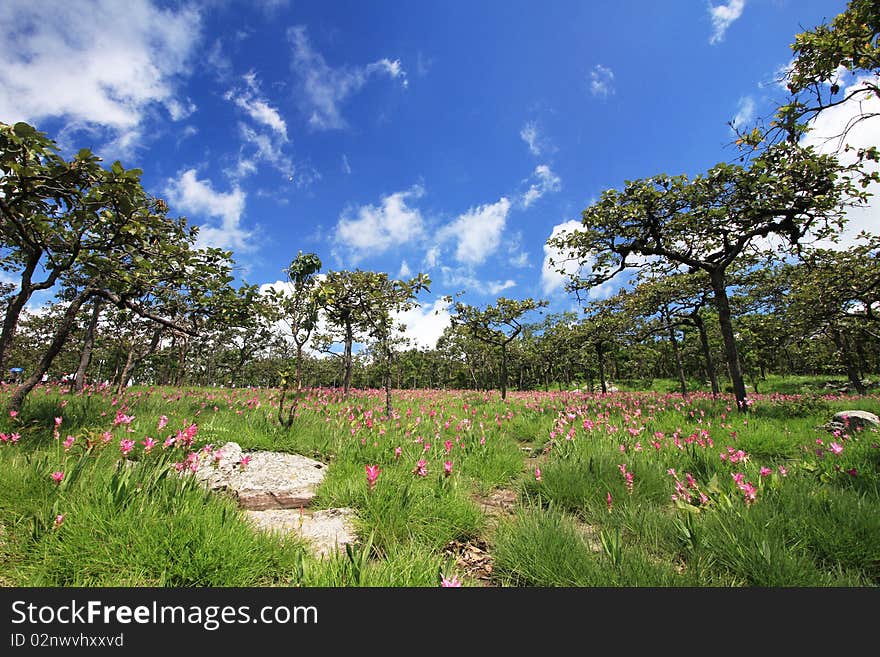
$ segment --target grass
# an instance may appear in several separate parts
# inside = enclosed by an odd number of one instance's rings
[[[277,395],[271,390],[130,388],[121,397],[100,389],[76,396],[54,387],[37,389],[17,417],[0,420],[0,583],[21,586],[437,586],[441,578],[456,576],[467,586],[479,584],[447,553],[447,545],[485,544],[493,561],[489,583],[499,586],[811,586],[878,586],[880,576],[880,434],[870,430],[833,435],[822,427],[838,410],[859,409],[880,414],[880,397],[823,394],[824,380],[768,377],[747,415],[731,410],[731,397],[694,393],[685,398],[666,389],[603,395],[571,392],[511,392],[503,402],[496,393],[420,391],[396,392],[393,416],[386,417],[380,391],[357,391],[346,401],[333,389],[305,394],[293,427],[284,430],[276,421]],[[175,468],[190,450],[162,443],[195,423],[193,450],[234,440],[246,451],[271,450],[304,454],[329,464],[314,505],[319,508],[349,506],[357,510],[359,543],[321,560],[300,539],[253,531],[229,497],[209,494]],[[490,519],[477,503],[497,488],[516,490],[520,500],[510,515]],[[366,484],[365,465],[381,470],[373,488]],[[121,453],[122,440],[135,441],[129,454]],[[147,436],[158,443],[148,451],[144,446]],[[49,475],[64,471],[60,485]]]

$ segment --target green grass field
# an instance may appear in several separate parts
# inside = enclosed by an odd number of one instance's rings
[[[380,391],[356,391],[346,402],[336,390],[311,391],[302,401],[294,426],[284,430],[275,422],[277,392],[269,390],[132,388],[120,397],[98,389],[74,396],[58,388],[37,388],[17,417],[0,417],[0,584],[7,586],[377,586],[430,587],[454,576],[466,586],[876,586],[880,579],[880,436],[875,430],[845,430],[836,436],[821,428],[838,410],[859,409],[880,414],[880,396],[825,395],[815,381],[791,378],[765,381],[747,414],[736,413],[730,397],[662,392],[619,392],[607,395],[565,392],[512,392],[503,403],[498,394],[467,391],[397,391],[393,416],[385,418]],[[320,560],[299,540],[254,532],[231,500],[203,490],[191,477],[179,475],[189,453],[229,441],[238,442],[245,451],[268,450],[299,453],[328,463],[328,474],[318,491],[315,508],[355,507],[360,542],[352,549]],[[492,564],[479,577],[458,563],[448,545],[482,545]],[[492,514],[479,502],[506,490],[516,503]],[[364,473],[367,464],[379,467],[372,489]],[[178,437],[194,424],[191,446]]]

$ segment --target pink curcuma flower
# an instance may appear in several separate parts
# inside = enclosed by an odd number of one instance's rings
[[[64,451],[67,452],[73,444],[75,441],[75,437],[71,435],[68,435],[66,439],[63,442]]]
[[[397,459],[401,456],[402,452],[402,448],[398,446],[394,450],[394,455],[395,459]]]
[[[159,419],[157,427],[157,431],[161,431],[168,423],[168,417],[164,415],[162,415]]]
[[[734,473],[731,475],[737,485],[741,485],[743,483],[744,479],[744,474],[742,473]]]
[[[453,446],[453,442],[449,440],[445,440],[443,444],[444,445],[444,449],[446,454],[449,454]]]
[[[756,501],[757,489],[751,482],[743,484],[739,487],[743,492],[745,500],[747,505],[749,505]]]
[[[62,471],[58,471],[51,473],[51,477],[56,484],[60,484],[66,474]]]
[[[133,420],[134,420],[134,416],[130,416],[125,414],[121,411],[117,411],[114,421],[114,426],[117,426],[121,424],[130,425]]]
[[[56,529],[60,527],[63,523],[65,518],[65,514],[59,514],[55,517],[53,525]]]
[[[610,514],[612,512],[612,508],[613,504],[612,494],[609,492],[607,492],[606,499],[606,503],[608,511]]]
[[[64,417],[55,417],[54,419],[54,423],[56,427],[58,427],[62,424],[63,418]]]
[[[441,576],[441,582],[440,587],[461,587],[461,582],[457,578],[457,576],[453,575],[454,576],[450,579],[445,578],[447,577]]]
[[[427,475],[427,463],[425,459],[420,459],[417,463],[415,467],[412,472],[418,476],[423,477]]]
[[[153,447],[157,444],[157,441],[152,438],[148,436],[141,443],[144,447],[144,452],[149,453]]]
[[[365,465],[367,483],[370,490],[374,488],[377,480],[381,471],[378,465]]]
[[[770,475],[773,471],[771,468],[764,466],[763,465],[760,469],[760,475],[762,478]]]
[[[18,413],[18,411],[12,410],[9,411],[9,416],[14,419],[15,418],[17,417]]]
[[[452,474],[453,466],[453,462],[451,461],[445,461],[444,464],[444,473],[447,477],[451,475]]]
[[[133,440],[127,439],[122,439],[120,442],[120,449],[123,456],[127,456],[132,450],[135,444]]]
[[[831,442],[829,446],[830,451],[831,451],[836,455],[837,455],[841,454],[843,450],[843,446],[835,442]]]
[[[251,459],[251,457],[247,455],[243,455],[240,460],[239,463],[240,468],[243,469],[247,468],[248,465]]]
[[[788,469],[781,465],[777,467],[780,474],[782,477],[786,477],[788,473]]]
[[[536,467],[534,473],[534,474],[536,481],[540,482],[542,479],[542,475],[540,467]]]

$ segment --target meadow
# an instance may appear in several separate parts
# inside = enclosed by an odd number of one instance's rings
[[[838,411],[858,409],[880,414],[880,395],[827,394],[788,379],[777,381],[780,391],[751,396],[748,412],[739,414],[730,395],[624,391],[606,395],[576,391],[510,392],[505,402],[496,391],[394,391],[394,413],[385,417],[383,391],[353,391],[347,401],[333,388],[305,392],[292,428],[277,423],[277,390],[133,387],[118,396],[101,387],[74,394],[56,385],[36,389],[19,413],[0,417],[0,586],[74,586],[349,586],[430,587],[444,585],[519,587],[709,587],[876,586],[880,581],[880,433],[848,427],[833,433],[822,426]],[[325,558],[314,557],[300,539],[254,531],[232,499],[206,491],[187,474],[192,466],[230,440],[248,451],[269,450],[302,454],[329,464],[313,508],[351,507],[357,510],[358,544]],[[467,560],[468,555],[480,554],[479,568]],[[0,405],[12,391],[0,388]]]

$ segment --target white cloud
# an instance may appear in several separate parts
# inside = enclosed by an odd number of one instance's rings
[[[424,188],[416,184],[410,190],[397,192],[383,197],[379,206],[366,205],[344,211],[337,224],[335,242],[348,250],[356,260],[368,255],[379,255],[393,246],[405,244],[421,237],[424,231],[423,221],[420,211],[407,205],[408,200],[417,199],[424,195]]]
[[[176,97],[178,79],[189,74],[189,63],[200,37],[200,16],[195,8],[161,9],[148,0],[95,0],[72,3],[65,0],[7,0],[0,4],[0,113],[5,122],[26,121],[36,123],[45,118],[59,118],[76,129],[106,130],[117,147],[135,148],[144,132],[142,127],[150,110],[163,105],[173,119],[184,118],[192,109],[191,101]]]
[[[404,88],[408,84],[405,72],[399,60],[382,59],[364,66],[332,68],[321,54],[313,50],[304,26],[296,26],[288,29],[288,37],[293,49],[293,58],[292,65],[295,71],[302,79],[306,108],[309,113],[309,125],[315,130],[344,129],[347,124],[341,113],[340,106],[351,96],[359,91],[373,75],[386,75],[391,78],[399,80]]]
[[[405,259],[404,259],[401,264],[400,269],[398,273],[398,279],[406,279],[412,276],[412,271]]]
[[[530,151],[534,156],[541,156],[541,150],[539,129],[535,121],[528,121],[523,127],[520,132],[521,139],[527,144]]]
[[[813,145],[821,152],[830,153],[841,151],[838,156],[841,164],[850,164],[856,161],[855,151],[842,152],[842,147],[847,144],[856,149],[880,144],[880,100],[872,93],[868,93],[835,107],[823,110],[811,124],[811,131],[807,133],[800,143],[805,146]],[[871,182],[866,191],[872,194],[867,205],[847,209],[846,214],[848,224],[839,236],[839,243],[823,242],[821,246],[832,248],[847,248],[853,244],[858,233],[862,230],[877,234],[880,230],[880,184]],[[848,95],[862,86],[862,80],[857,80],[840,92],[841,97]],[[862,114],[872,114],[878,115],[853,123],[853,119]],[[874,162],[871,166],[874,171],[880,170],[880,165]],[[841,136],[848,125],[850,129],[842,141]],[[876,77],[871,81],[876,85]]]
[[[590,73],[590,90],[593,96],[601,98],[606,98],[615,93],[614,84],[614,73],[610,68],[597,64]]]
[[[342,170],[345,174],[349,175],[353,172],[346,154],[342,154]]]
[[[737,113],[732,121],[733,127],[738,130],[742,129],[752,123],[756,114],[756,107],[754,99],[750,96],[741,97],[738,103]]]
[[[286,123],[277,109],[271,106],[265,98],[261,97],[259,84],[255,73],[252,71],[243,76],[246,85],[244,89],[234,89],[227,92],[224,98],[233,102],[253,120],[258,123],[271,129],[277,137],[286,142],[288,138]]]
[[[458,261],[472,266],[480,264],[496,251],[499,245],[510,207],[510,201],[503,196],[498,202],[471,208],[451,223],[441,229],[437,237],[442,241],[453,239],[457,242],[455,256]]]
[[[405,326],[404,335],[412,341],[416,347],[431,349],[435,347],[445,328],[449,326],[451,322],[448,310],[450,302],[443,299],[436,299],[432,305],[421,304],[407,311],[400,313],[396,313],[395,319]]]
[[[565,283],[569,280],[569,276],[577,273],[581,268],[581,264],[577,262],[566,260],[566,254],[556,248],[549,245],[545,242],[543,249],[545,255],[541,275],[541,283],[543,294],[548,295],[562,289]],[[548,239],[557,237],[564,232],[571,232],[584,229],[582,223],[576,220],[571,220],[554,226]],[[562,268],[565,272],[561,274],[556,268]],[[555,262],[551,267],[551,260]]]
[[[425,255],[424,262],[425,266],[430,269],[435,267],[439,264],[440,248],[436,245],[429,248]]]
[[[561,188],[561,180],[556,174],[555,175],[547,164],[537,165],[533,173],[533,178],[538,180],[531,184],[529,188],[523,195],[521,201],[524,208],[527,208],[544,195],[549,192],[558,192]]]
[[[204,246],[212,246],[228,249],[245,251],[253,249],[250,243],[253,234],[241,227],[241,218],[245,207],[246,193],[237,187],[226,193],[215,191],[210,181],[198,179],[196,169],[190,169],[183,172],[178,179],[170,179],[165,190],[168,200],[185,214],[190,214],[200,218],[219,219],[219,225],[212,223],[202,223],[199,232],[199,245]]]
[[[475,293],[494,296],[505,290],[516,286],[516,282],[511,279],[503,280],[487,280],[483,278],[477,278],[470,271],[459,269],[453,269],[445,266],[441,268],[444,284],[448,286],[453,286],[458,288],[465,293]]]
[[[733,22],[740,18],[743,12],[745,5],[745,0],[729,0],[729,3],[716,6],[709,6],[709,11],[713,26],[713,33],[709,41],[713,45],[723,40],[726,31]]]
[[[264,132],[260,132],[241,122],[238,127],[243,144],[239,154],[239,158],[235,169],[227,172],[235,179],[241,178],[256,173],[258,162],[267,162],[288,178],[293,180],[296,169],[292,161],[282,150],[284,142]]]

